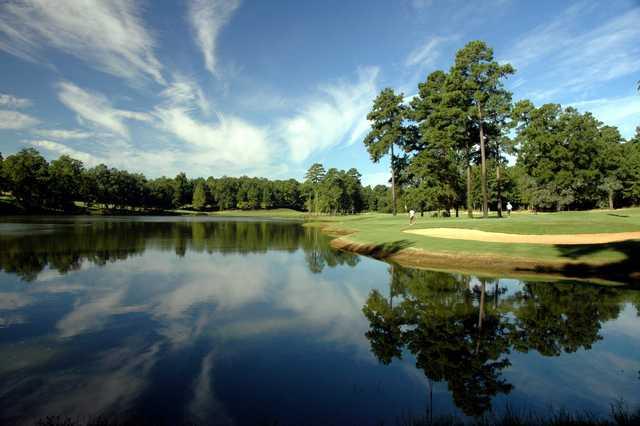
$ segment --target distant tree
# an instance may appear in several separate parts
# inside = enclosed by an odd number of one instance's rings
[[[371,124],[371,131],[365,136],[364,143],[372,160],[377,163],[386,155],[390,155],[391,173],[392,212],[395,216],[397,212],[396,199],[396,171],[394,167],[394,145],[403,148],[410,144],[415,134],[414,129],[405,125],[408,107],[404,104],[403,93],[396,95],[392,88],[384,88],[374,101],[373,106],[367,117]]]
[[[149,207],[153,207],[163,209],[170,209],[173,207],[174,191],[175,189],[173,179],[165,177],[161,177],[147,182],[148,203]]]
[[[204,181],[201,180],[196,183],[192,201],[192,208],[196,210],[203,210],[207,202],[206,195],[205,186]]]
[[[620,178],[622,186],[622,193],[625,200],[631,204],[640,204],[640,126],[637,127],[635,136],[623,144],[623,153],[620,171]]]
[[[180,172],[174,179],[174,190],[173,207],[179,208],[183,205],[187,204],[191,201],[192,197],[192,191],[190,183],[185,174],[186,173]]]
[[[344,180],[348,206],[346,206],[348,212],[353,214],[362,211],[365,203],[362,189],[361,176],[357,169],[351,167],[345,174]]]
[[[52,200],[57,206],[65,210],[68,210],[74,207],[73,202],[82,198],[84,167],[81,161],[74,159],[67,155],[63,155],[56,160],[52,161],[49,167],[49,173],[51,181],[50,189]]]
[[[27,210],[32,210],[50,204],[49,177],[49,166],[45,158],[32,148],[26,148],[21,150],[17,153],[9,156],[3,161],[3,169],[4,175],[8,182],[9,189],[20,205]]]
[[[7,179],[5,176],[3,168],[4,159],[1,152],[0,153],[0,193],[4,192],[9,190],[9,187]]]
[[[320,185],[324,178],[326,173],[324,168],[322,164],[318,163],[313,163],[305,174],[305,184],[309,191],[310,198],[308,197],[310,201],[309,205],[308,210],[317,213],[319,212],[320,205],[319,204],[319,193]]]

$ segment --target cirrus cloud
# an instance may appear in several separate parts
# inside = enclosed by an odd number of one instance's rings
[[[3,107],[15,109],[23,108],[27,107],[31,105],[31,101],[29,99],[21,98],[15,96],[10,94],[0,93],[0,107]]]
[[[33,62],[41,62],[42,52],[49,48],[56,48],[85,62],[97,69],[133,82],[141,78],[149,78],[163,85],[162,66],[154,54],[155,41],[141,19],[141,10],[137,2],[130,0],[9,0],[0,6],[0,50]]]
[[[11,130],[17,130],[29,128],[34,126],[39,123],[39,120],[26,114],[20,112],[7,110],[0,110],[0,129]]]
[[[321,87],[317,96],[306,103],[298,114],[281,121],[278,127],[279,133],[288,146],[292,160],[296,162],[301,162],[307,159],[312,153],[329,148],[343,142],[351,144],[357,141],[366,131],[369,126],[366,116],[376,95],[379,70],[377,67],[362,68],[358,74],[358,80],[354,82],[343,81]]]
[[[218,36],[221,30],[231,17],[234,11],[240,6],[240,0],[191,0],[189,4],[188,19],[194,34],[195,40],[203,55],[206,69],[215,76],[217,71],[216,45]]]
[[[91,92],[83,89],[70,82],[61,82],[57,84],[58,92],[58,98],[63,104],[76,113],[78,117],[127,139],[130,137],[129,130],[125,124],[123,119],[127,119],[147,122],[153,120],[149,114],[113,108],[107,98],[103,95],[95,92]]]

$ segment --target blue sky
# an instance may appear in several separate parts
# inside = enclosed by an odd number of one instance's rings
[[[518,72],[507,82],[516,99],[529,98],[537,104],[555,102],[592,112],[604,123],[618,126],[625,137],[631,137],[640,121],[640,96],[635,89],[640,78],[640,2],[634,0],[561,2],[545,1],[488,0],[483,2],[420,0],[376,1],[291,1],[193,0],[176,1],[94,0],[7,0],[0,5],[0,150],[5,156],[24,147],[35,146],[50,160],[66,152],[92,166],[101,162],[154,177],[185,171],[189,176],[254,175],[275,178],[301,178],[311,162],[322,162],[326,167],[359,168],[365,184],[386,183],[388,163],[372,164],[361,142],[367,130],[366,114],[379,90],[388,86],[411,96],[430,71],[449,68],[456,50],[472,39],[481,39],[491,44],[499,61],[512,63]]]

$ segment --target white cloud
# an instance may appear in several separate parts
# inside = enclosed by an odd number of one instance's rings
[[[18,97],[8,94],[0,93],[0,107],[10,108],[15,109],[23,108],[27,107],[31,105],[31,101],[27,99]]]
[[[37,124],[38,124],[38,120],[30,116],[16,111],[0,110],[0,129],[7,129],[16,130],[28,128],[32,127]]]
[[[636,8],[618,16],[605,20],[599,25],[584,32],[584,26],[576,24],[582,22],[594,9],[594,4],[580,3],[567,9],[562,15],[548,23],[535,28],[524,36],[514,45],[507,60],[521,71],[526,71],[530,65],[538,65],[532,71],[536,77],[532,79],[542,82],[545,87],[538,87],[537,92],[559,91],[575,91],[587,89],[597,84],[635,73],[640,71],[640,9]]]
[[[134,0],[23,0],[21,1],[9,1],[0,6],[0,49],[27,60],[40,61],[42,53],[48,48],[57,48],[86,62],[93,67],[110,74],[134,81],[142,77],[150,78],[159,83],[164,83],[162,75],[162,66],[154,55],[155,41],[142,22],[140,9]]]
[[[318,97],[308,102],[297,115],[281,121],[278,127],[279,133],[289,147],[291,158],[296,162],[302,162],[314,152],[329,148],[343,142],[354,143],[365,133],[368,128],[366,117],[377,91],[376,83],[379,70],[375,67],[360,70],[358,79],[355,83],[341,82],[323,87],[319,91]]]
[[[25,142],[37,148],[43,149],[47,151],[55,153],[59,155],[68,155],[73,158],[82,161],[87,166],[94,166],[100,163],[98,159],[92,155],[67,146],[57,142],[46,140],[25,141]]]
[[[129,131],[124,123],[124,119],[143,121],[151,121],[152,117],[145,113],[117,109],[113,108],[107,98],[100,94],[87,91],[69,82],[62,82],[57,85],[58,89],[58,97],[63,104],[75,112],[77,116],[102,128],[110,131],[124,138],[129,138]]]
[[[191,0],[188,12],[188,19],[194,33],[195,40],[203,55],[206,69],[211,73],[216,75],[217,58],[216,57],[216,45],[218,36],[222,28],[229,20],[234,11],[240,6],[240,0]]]
[[[442,45],[451,39],[446,37],[434,36],[428,40],[422,45],[410,52],[405,61],[405,66],[414,66],[419,65],[423,67],[433,65],[440,55],[440,49]]]
[[[37,130],[33,130],[32,134],[33,133],[39,136],[46,138],[62,140],[79,140],[91,138],[96,136],[96,133],[75,129],[70,130],[62,129],[39,129]]]
[[[176,74],[172,83],[160,95],[167,100],[167,105],[177,107],[182,107],[193,108],[194,106],[200,109],[203,113],[208,114],[210,110],[210,105],[202,90],[196,82],[181,74]]]
[[[243,170],[263,165],[269,162],[271,151],[266,131],[239,118],[220,114],[217,123],[208,123],[199,121],[191,116],[188,109],[179,107],[160,107],[155,110],[155,115],[159,121],[158,127],[190,145],[192,158],[190,163],[214,169],[221,166],[227,169]]]
[[[624,138],[631,138],[635,133],[635,127],[640,124],[640,96],[632,95],[627,97],[613,98],[606,98],[570,103],[566,105],[574,107],[581,111],[589,111],[599,120],[608,125],[617,126]]]

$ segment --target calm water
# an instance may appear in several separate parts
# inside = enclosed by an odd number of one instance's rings
[[[432,407],[435,414],[477,415],[510,407],[545,412],[550,406],[606,414],[612,401],[623,398],[632,408],[640,404],[640,292],[574,283],[523,282],[510,279],[483,279],[466,275],[414,270],[331,250],[325,237],[294,222],[169,218],[25,218],[3,220],[0,230],[0,424],[21,424],[49,415],[80,417],[100,414],[157,417],[170,422],[188,420],[218,424],[328,424],[380,424],[423,415]]]

